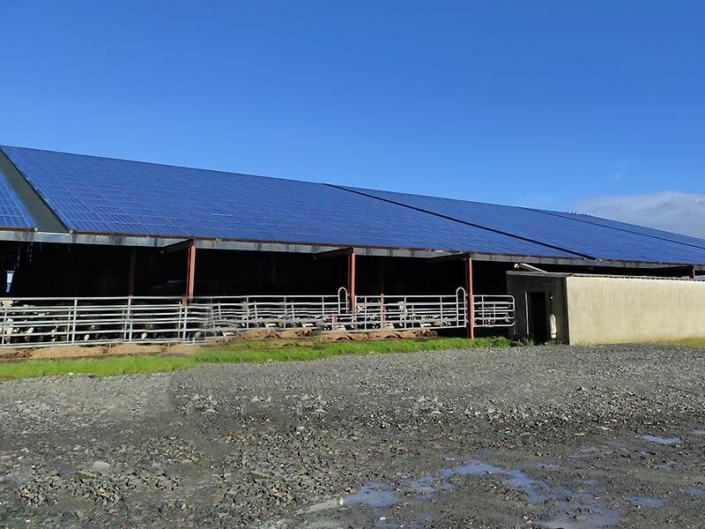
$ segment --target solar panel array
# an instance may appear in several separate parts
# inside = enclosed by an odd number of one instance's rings
[[[296,243],[389,247],[467,251],[507,254],[574,257],[572,254],[428,215],[321,184],[278,179],[18,148],[2,147],[4,151],[34,188],[68,228],[80,232],[209,238]]]
[[[673,241],[692,246],[705,249],[705,240],[693,237],[669,232],[657,229],[644,227],[584,214],[561,212],[542,210],[536,210],[542,213],[567,218],[578,221],[597,225],[617,230],[635,233],[656,239]]]
[[[460,222],[508,233],[543,244],[552,245],[565,251],[603,260],[614,260],[677,263],[705,263],[705,241],[697,239],[600,219],[600,223],[586,221],[583,215],[554,215],[550,213],[532,209],[382,191],[351,188],[345,188],[355,192]],[[618,229],[620,224],[628,228]]]
[[[6,228],[23,229],[35,228],[35,224],[31,216],[15,192],[10,185],[4,173],[0,169],[0,229]]]
[[[37,193],[68,228],[77,232],[223,239],[307,244],[443,250],[496,254],[692,264],[705,264],[705,241],[698,239],[587,216],[389,192],[340,187],[321,184],[12,147],[1,148]]]

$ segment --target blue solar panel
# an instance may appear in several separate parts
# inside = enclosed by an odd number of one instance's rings
[[[554,245],[566,251],[589,256],[597,259],[690,264],[705,263],[705,249],[673,240],[658,239],[636,231],[619,230],[569,217],[552,215],[537,210],[449,199],[363,189],[345,188],[352,191],[439,215],[447,218],[512,234],[544,244]],[[705,241],[699,241],[701,246],[705,246]]]
[[[666,240],[705,249],[705,240],[693,237],[669,232],[657,229],[644,227],[607,219],[600,218],[585,214],[572,213],[543,210],[535,210],[545,214],[553,215],[593,224],[617,230],[630,232],[661,240]]]
[[[38,193],[68,228],[79,232],[188,237],[277,242],[468,251],[486,253],[562,257],[576,257],[571,254],[542,245],[476,228],[322,184],[203,170],[3,146],[4,151]]]
[[[24,205],[11,187],[4,173],[0,170],[0,229],[4,228],[27,229],[34,228],[36,225]]]

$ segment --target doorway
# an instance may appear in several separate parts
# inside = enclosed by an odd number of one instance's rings
[[[527,306],[528,316],[527,320],[529,337],[537,344],[547,343],[548,339],[547,296],[546,292],[527,292]]]

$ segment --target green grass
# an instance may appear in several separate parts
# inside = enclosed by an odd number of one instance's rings
[[[20,362],[0,364],[0,379],[34,378],[43,376],[77,374],[88,374],[96,376],[109,376],[125,374],[164,372],[182,370],[194,366],[194,359],[187,357],[137,356],[117,357],[89,359],[43,360],[25,360]]]
[[[294,360],[311,360],[346,355],[364,356],[369,355],[408,352],[432,351],[465,348],[509,347],[512,342],[502,337],[495,338],[478,338],[474,340],[459,338],[449,338],[422,340],[403,340],[360,342],[339,342],[271,349],[259,347],[252,348],[232,347],[231,345],[211,347],[200,352],[194,357],[198,363],[227,363],[287,361]]]
[[[233,342],[204,348],[192,356],[177,357],[171,356],[127,356],[90,359],[42,360],[26,360],[21,362],[0,364],[0,379],[30,378],[55,375],[84,374],[99,376],[177,371],[191,368],[199,364],[234,363],[253,363],[312,360],[345,355],[361,356],[402,352],[432,351],[465,348],[509,347],[513,343],[504,337],[491,338],[478,338],[474,340],[458,338],[445,338],[422,340],[397,340],[362,342],[326,342],[311,340],[298,342],[290,341]]]

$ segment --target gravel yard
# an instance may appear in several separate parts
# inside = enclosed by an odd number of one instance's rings
[[[252,527],[264,529],[362,527],[385,528],[410,527],[540,528],[703,527],[705,516],[705,350],[662,346],[605,346],[588,348],[550,346],[336,358],[312,362],[206,366],[180,373],[102,378],[79,376],[0,382],[0,527]]]

